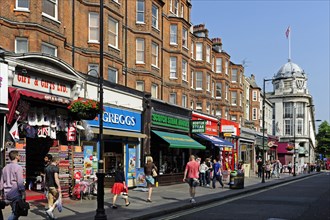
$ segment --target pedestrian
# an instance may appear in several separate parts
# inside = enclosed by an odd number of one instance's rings
[[[192,203],[196,203],[195,198],[195,196],[196,188],[199,183],[198,179],[199,177],[199,163],[195,160],[195,156],[193,155],[191,155],[189,159],[189,161],[186,165],[184,173],[183,181],[186,182],[188,182],[190,188],[189,190],[191,198],[190,202]]]
[[[59,198],[61,191],[61,189],[59,177],[59,167],[58,169],[59,159],[56,157],[52,157],[51,163],[48,165],[45,171],[45,175],[46,179],[45,183],[46,183],[48,194],[48,209],[46,212],[47,216],[52,219],[55,219],[53,212],[59,202],[58,198]]]
[[[158,171],[157,168],[153,162],[153,158],[151,156],[147,156],[146,159],[147,162],[146,163],[144,167],[145,175],[146,175],[146,179],[148,190],[148,197],[146,201],[147,202],[152,202],[151,198],[152,194],[152,188],[155,184],[155,180],[152,174],[153,174],[153,168],[156,172]]]
[[[303,165],[303,173],[306,174],[307,174],[307,165],[306,161]]]
[[[45,193],[46,198],[48,198],[48,194],[45,178],[46,168],[51,164],[52,156],[51,154],[46,154],[44,158],[44,170],[42,174],[41,172],[41,175],[43,179],[44,191],[44,195]],[[47,211],[48,207],[48,203],[46,207],[45,207]]]
[[[113,200],[111,208],[116,209],[117,209],[116,202],[118,195],[126,193],[125,194],[127,195],[123,195],[123,197],[125,200],[125,205],[128,206],[130,205],[130,201],[129,203],[127,192],[128,194],[128,188],[126,185],[125,177],[123,167],[121,163],[119,163],[115,172],[115,182],[113,186],[111,191],[113,195]]]
[[[262,176],[263,162],[261,158],[258,158],[257,162],[258,172],[258,178],[261,178]]]
[[[269,160],[266,162],[266,168],[265,166],[266,174],[266,179],[270,179],[271,175],[271,164]]]
[[[206,172],[208,169],[208,168],[205,161],[204,160],[200,166],[199,170],[200,176],[200,186],[206,186]]]
[[[213,169],[212,165],[211,160],[210,158],[206,158],[205,163],[207,167],[206,174],[205,172],[206,182],[206,187],[210,187],[210,183],[212,178],[211,177],[211,176]]]
[[[290,161],[287,166],[288,167],[289,175],[291,175],[292,171],[292,165],[291,161]]]
[[[16,203],[21,199],[25,200],[26,196],[24,183],[23,176],[23,168],[17,163],[20,161],[20,157],[18,151],[14,150],[13,150],[9,152],[9,159],[12,161],[3,168],[0,183],[0,191],[5,201],[11,205],[12,211],[11,215],[8,218],[8,220],[18,220],[19,216],[15,215]]]
[[[216,188],[216,181],[220,181],[219,182],[222,188],[224,188],[224,185],[222,181],[222,172],[221,163],[215,159],[214,158],[213,165],[213,172],[214,170],[212,184],[213,189]]]

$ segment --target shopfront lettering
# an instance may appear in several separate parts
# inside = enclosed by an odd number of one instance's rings
[[[155,125],[159,125],[161,126],[175,128],[187,131],[189,130],[189,120],[187,119],[182,119],[169,116],[155,113],[153,113],[152,116],[152,123]]]
[[[130,126],[135,126],[136,122],[136,121],[135,117],[131,116],[127,116],[123,115],[110,113],[108,112],[104,112],[103,116],[103,120],[106,122],[114,124],[118,124]]]
[[[63,96],[68,98],[71,97],[71,89],[70,84],[62,83],[55,80],[48,79],[35,76],[27,75],[29,74],[16,73],[15,75],[13,84],[20,87],[25,88],[31,89],[47,93],[54,95],[58,95]]]

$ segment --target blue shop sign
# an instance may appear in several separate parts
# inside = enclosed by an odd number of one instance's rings
[[[103,114],[103,127],[106,128],[116,129],[121,130],[130,131],[141,132],[141,114],[139,113],[129,111],[121,109],[114,108],[106,106]],[[93,127],[98,127],[99,125],[99,120],[98,118],[94,120],[88,120],[88,124]]]

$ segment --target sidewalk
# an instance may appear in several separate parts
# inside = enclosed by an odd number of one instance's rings
[[[214,189],[202,187],[197,187],[196,192],[196,204],[189,204],[190,197],[188,192],[189,188],[188,184],[183,183],[169,186],[162,186],[153,188],[152,203],[146,203],[147,192],[135,189],[129,191],[130,206],[126,207],[124,201],[121,197],[118,197],[117,202],[118,209],[111,209],[112,201],[112,196],[109,188],[105,188],[105,209],[108,219],[147,219],[164,214],[168,214],[172,212],[182,210],[193,206],[197,206],[233,197],[242,194],[244,194],[285,182],[293,181],[293,180],[307,177],[313,175],[320,174],[315,172],[308,174],[301,174],[294,177],[287,174],[281,174],[281,179],[273,178],[261,184],[261,179],[254,176],[253,177],[245,178],[244,189],[230,189],[228,185],[225,184],[225,189],[219,188],[219,183],[216,184],[218,188]],[[60,214],[56,209],[55,216],[59,219],[68,219],[72,220],[76,219],[87,220],[93,220],[96,213],[97,202],[96,199],[92,200],[72,200],[68,198],[63,200],[64,202],[64,209]],[[45,211],[44,208],[47,201],[36,201],[30,202],[31,208],[28,217],[20,217],[20,219],[46,219]],[[3,210],[5,220],[7,218],[11,211],[10,206]]]

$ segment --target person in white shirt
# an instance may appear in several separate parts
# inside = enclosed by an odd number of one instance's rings
[[[199,170],[200,174],[200,186],[206,186],[206,172],[208,169],[208,168],[205,161],[203,161],[200,166]]]

